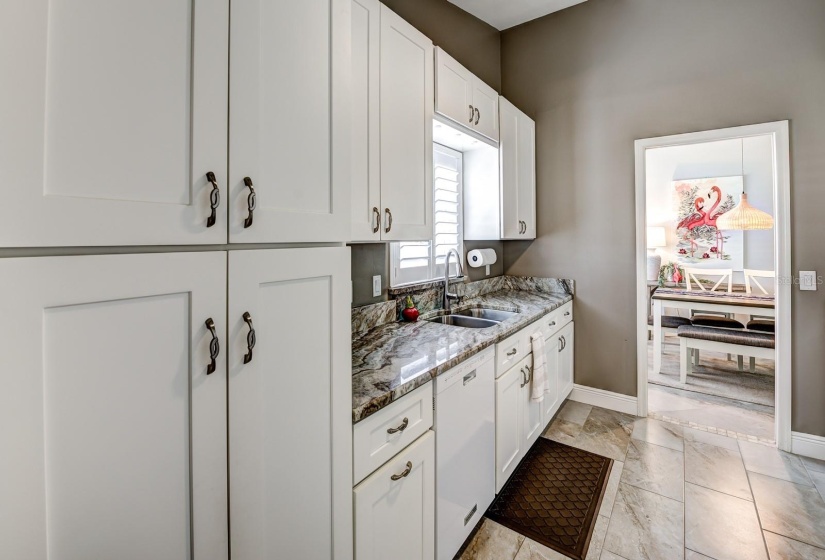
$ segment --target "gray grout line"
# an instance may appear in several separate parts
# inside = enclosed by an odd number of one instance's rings
[[[768,549],[767,542],[764,535],[765,530],[762,523],[758,505],[752,487],[749,474],[750,474],[744,461],[744,457],[742,454],[741,445],[736,445],[739,449],[741,462],[746,473],[746,477],[753,502],[754,510],[756,514],[761,536],[765,550],[766,557],[770,558],[770,554]]]
[[[786,536],[776,532],[763,529],[763,533],[769,533],[804,545],[825,552],[825,549],[815,545],[790,537]],[[782,559],[777,559],[780,560]]]

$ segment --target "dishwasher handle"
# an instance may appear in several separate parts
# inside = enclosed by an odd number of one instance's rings
[[[463,385],[467,386],[466,385],[476,378],[476,370],[474,370],[469,373],[463,377]]]

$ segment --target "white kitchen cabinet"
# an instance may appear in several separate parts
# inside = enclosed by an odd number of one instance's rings
[[[498,93],[468,70],[452,57],[439,47],[435,49],[435,111],[440,114],[494,141],[499,140]]]
[[[0,247],[180,244],[218,244],[226,242],[227,182],[227,87],[229,12],[226,0],[129,2],[14,0],[6,3],[0,23],[0,62],[5,78],[0,85],[0,146],[4,147],[0,175],[4,195],[0,210]],[[209,220],[215,202],[214,224]]]
[[[229,445],[231,541],[232,558],[239,560],[266,558],[326,558],[343,559],[352,558],[352,457],[350,297],[350,253],[348,248],[328,248],[234,251],[229,253],[228,359],[229,363]]]
[[[529,392],[525,395],[525,389],[529,389],[527,367],[531,366],[531,356],[528,356],[496,380],[496,492],[498,493],[514,471],[525,454],[528,447],[527,428],[532,421],[528,419],[530,415],[527,411]],[[541,410],[539,406],[539,417]]]
[[[120,559],[187,558],[222,560],[228,558],[227,513],[225,320],[226,298],[226,255],[220,252],[181,253],[0,259],[0,304],[4,319],[0,325],[0,385],[0,449],[0,558]]]
[[[352,241],[411,241],[432,239],[433,201],[432,169],[433,165],[432,123],[433,113],[433,46],[429,39],[384,5],[366,0],[353,0],[352,38],[353,48],[352,80],[353,84],[352,183]]]
[[[559,336],[561,347],[558,364],[559,372],[559,392],[562,399],[567,398],[573,387],[574,377],[574,323],[570,322],[560,331]]]
[[[500,123],[500,142],[501,234],[502,239],[536,239],[536,187],[535,164],[535,122],[504,98],[499,97]]]
[[[351,215],[352,239],[358,241],[380,241],[383,209],[381,205],[380,120],[380,95],[379,72],[381,3],[377,0],[352,0],[351,34],[352,40],[352,99],[351,106],[352,118],[351,135],[352,160],[351,165],[352,186]]]
[[[544,399],[542,403],[542,421],[545,426],[552,418],[560,406],[559,391],[559,355],[561,347],[560,342],[555,332],[545,339],[545,365],[548,382],[548,387],[544,395]]]
[[[350,238],[350,48],[350,0],[307,0],[288,2],[269,2],[262,0],[233,0],[231,4],[229,164],[229,238],[231,242],[295,242],[344,241]]]
[[[434,433],[429,431],[354,488],[355,534],[355,557],[359,560],[430,560],[434,558],[435,550],[434,534],[435,530],[435,478]]]
[[[542,433],[544,426],[542,412],[543,412],[542,403],[531,398],[532,375],[532,354],[525,368],[527,375],[527,382],[522,388],[521,404],[523,408],[522,416],[523,426],[522,434],[525,442],[524,445],[525,450],[529,449]]]

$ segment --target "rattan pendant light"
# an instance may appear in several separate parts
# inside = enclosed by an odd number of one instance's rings
[[[772,229],[774,225],[774,220],[771,215],[750,205],[743,187],[743,192],[739,204],[729,211],[719,216],[716,221],[716,227],[720,230],[757,230]],[[742,167],[743,185],[744,183],[744,140],[742,140]]]

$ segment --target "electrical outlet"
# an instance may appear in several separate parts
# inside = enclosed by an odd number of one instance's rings
[[[382,291],[381,280],[381,275],[375,275],[372,279],[372,296],[377,297],[381,296]]]
[[[814,291],[817,290],[817,277],[815,271],[799,271],[799,282],[800,290],[810,290]]]

